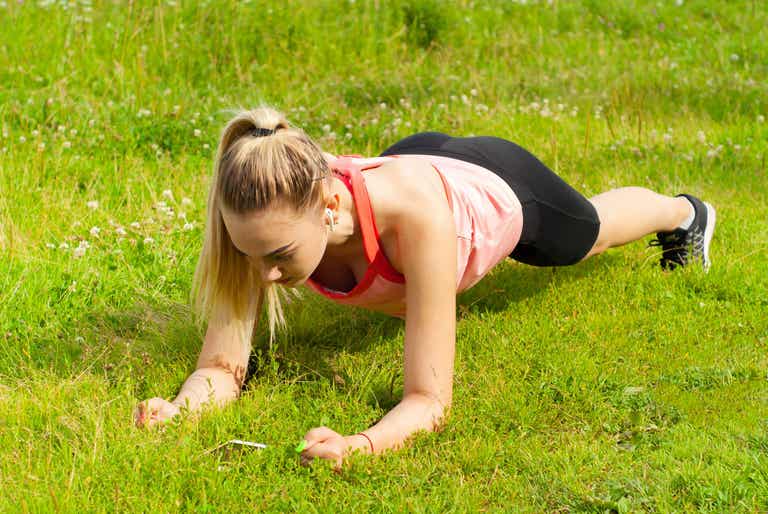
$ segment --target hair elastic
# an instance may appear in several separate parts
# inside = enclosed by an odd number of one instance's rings
[[[252,129],[250,132],[252,136],[257,137],[273,135],[277,130],[277,128],[273,129],[268,129],[260,127],[259,127]]]

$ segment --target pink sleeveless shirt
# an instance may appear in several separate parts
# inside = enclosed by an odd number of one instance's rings
[[[438,156],[410,154],[404,157],[415,157],[428,160],[441,178],[448,203],[456,225],[457,247],[457,293],[472,287],[495,265],[511,253],[519,241],[523,224],[521,204],[510,186],[493,172],[477,165],[453,158]],[[310,278],[306,283],[312,290],[337,303],[356,306],[404,318],[406,313],[405,277],[393,268],[382,251],[373,213],[365,184],[363,170],[374,168],[399,156],[366,158],[356,155],[342,155],[329,164],[350,190],[358,215],[366,257],[369,265],[363,278],[352,290],[345,292],[333,290]]]

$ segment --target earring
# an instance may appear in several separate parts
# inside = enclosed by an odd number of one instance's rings
[[[325,213],[329,220],[330,224],[330,230],[332,233],[335,229],[335,223],[333,215],[333,211],[329,208],[325,208]]]

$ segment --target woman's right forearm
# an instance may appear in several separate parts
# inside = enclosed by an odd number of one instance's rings
[[[185,407],[192,411],[199,409],[201,405],[210,402],[220,406],[225,404],[237,398],[240,393],[240,383],[232,373],[223,368],[200,368],[194,371],[186,380],[173,403],[181,407]]]

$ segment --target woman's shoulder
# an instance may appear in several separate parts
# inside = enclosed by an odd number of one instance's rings
[[[386,162],[377,167],[365,171],[365,180],[371,202],[377,221],[384,216],[390,223],[414,222],[414,217],[438,220],[441,213],[450,215],[443,184],[437,172],[427,160],[409,157],[400,157]]]

